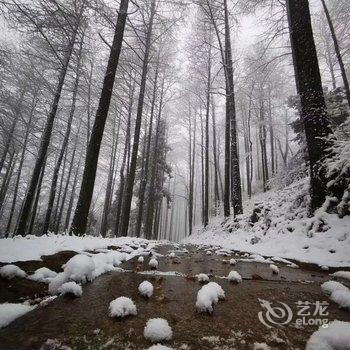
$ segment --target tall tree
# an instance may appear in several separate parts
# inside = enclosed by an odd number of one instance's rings
[[[115,78],[116,71],[118,66],[119,58],[122,46],[129,2],[129,0],[121,0],[118,12],[117,22],[115,28],[114,37],[104,78],[103,85],[97,110],[93,127],[92,126],[91,136],[89,141],[80,191],[76,209],[70,229],[71,234],[81,235],[85,233],[94,187],[98,160],[99,156],[100,148],[110,104]]]
[[[293,60],[297,90],[300,99],[301,107],[301,116],[304,126],[310,165],[310,183],[311,209],[314,210],[322,205],[326,197],[327,191],[327,183],[325,169],[322,165],[322,160],[329,154],[328,150],[331,144],[329,139],[332,135],[332,131],[326,109],[315,45],[313,35],[311,23],[309,4],[308,0],[287,0],[287,10],[291,43],[293,56]]]

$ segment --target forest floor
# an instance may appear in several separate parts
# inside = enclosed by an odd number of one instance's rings
[[[329,274],[332,270],[325,272],[316,265],[300,264],[298,268],[290,261],[273,261],[279,268],[279,274],[273,274],[269,266],[270,259],[249,259],[249,254],[221,248],[217,250],[210,246],[200,247],[193,245],[168,245],[160,244],[155,246],[142,264],[137,263],[137,255],[120,265],[121,270],[109,272],[84,285],[81,298],[59,297],[44,306],[40,306],[9,324],[0,330],[0,350],[22,349],[148,349],[152,344],[143,337],[143,329],[148,319],[158,317],[166,318],[173,331],[173,339],[163,344],[171,348],[184,350],[215,349],[304,349],[306,341],[319,326],[309,324],[316,318],[350,321],[350,313],[342,310],[323,293],[320,287],[321,283],[330,279]],[[0,279],[0,302],[22,302],[26,300],[34,303],[48,295],[47,284],[17,277],[11,280]],[[201,286],[194,276],[199,273],[207,273],[211,280],[220,284],[227,297],[216,304],[212,315],[197,313],[195,307],[197,293]],[[62,271],[61,266],[77,252],[63,251],[38,260],[17,262],[15,264],[29,274],[44,266],[56,272]],[[125,296],[131,298],[137,306],[138,314],[124,319],[114,319],[109,317],[108,308],[110,301],[119,296]],[[264,325],[259,318],[259,312],[267,323],[266,312],[261,305],[261,300],[266,300],[280,307],[284,302],[292,311],[292,320],[284,325],[285,318],[277,318],[275,324]],[[310,302],[313,311],[318,302],[328,302],[328,316],[312,315],[304,317],[304,324],[300,325],[298,320],[300,311],[297,302]],[[138,284],[145,280],[150,281],[156,289],[149,301],[138,294]],[[231,270],[239,272],[243,279],[242,283],[236,284],[230,283],[226,277]],[[157,255],[159,265],[157,270],[149,271],[148,262],[152,253]],[[235,267],[229,264],[231,257],[238,261]],[[109,246],[108,250],[119,250],[120,246]],[[174,252],[176,257],[170,257],[169,252]]]

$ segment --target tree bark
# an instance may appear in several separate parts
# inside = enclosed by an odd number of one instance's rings
[[[326,197],[327,191],[325,170],[322,166],[322,159],[328,155],[327,149],[331,146],[332,142],[326,140],[332,135],[332,131],[326,109],[315,45],[313,36],[309,6],[308,0],[287,0],[287,9],[295,75],[297,90],[301,104],[301,116],[304,126],[310,163],[310,184],[311,206],[311,210],[321,207]]]
[[[88,147],[81,187],[76,209],[70,229],[71,234],[83,235],[86,231],[87,223],[95,182],[98,159],[107,116],[109,110],[112,93],[121,50],[123,41],[124,31],[127,15],[129,0],[121,0],[118,15],[114,36],[103,84],[98,107]]]
[[[151,47],[152,31],[155,13],[156,1],[152,0],[151,4],[149,24],[148,24],[146,41],[145,46],[145,50],[143,62],[142,72],[139,95],[137,113],[134,134],[134,140],[131,159],[130,168],[128,175],[124,200],[122,212],[121,233],[122,236],[127,236],[128,232],[130,215],[131,204],[133,193],[138,152],[141,126],[144,102],[146,84],[148,69],[150,49]]]

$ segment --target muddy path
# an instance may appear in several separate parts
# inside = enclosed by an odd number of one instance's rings
[[[122,264],[124,271],[108,273],[83,286],[83,296],[79,298],[60,297],[44,307],[40,307],[18,319],[0,331],[0,349],[120,349],[147,349],[152,344],[143,337],[143,330],[148,318],[162,317],[167,319],[173,331],[173,339],[165,344],[175,349],[253,349],[255,343],[266,343],[273,349],[303,349],[310,335],[318,326],[297,324],[298,301],[314,303],[329,300],[321,291],[320,284],[329,279],[328,273],[320,270],[289,267],[281,263],[276,263],[280,269],[279,275],[273,275],[267,263],[240,261],[234,266],[230,266],[227,261],[231,258],[243,258],[235,252],[223,252],[217,255],[213,249],[210,256],[207,251],[193,246],[180,247],[168,246],[160,246],[155,250],[160,254],[158,271],[148,270],[148,256],[143,264],[137,263],[137,258]],[[201,286],[193,276],[198,273],[208,273],[212,280],[220,284],[226,293],[226,299],[214,306],[214,313],[210,315],[198,314],[195,309],[196,295]],[[269,329],[259,319],[258,314],[263,311],[259,299],[267,300],[277,304],[282,302],[288,305],[293,313],[292,321],[284,325],[274,325]],[[118,296],[126,296],[132,298],[137,306],[138,315],[121,320],[111,319],[108,315],[108,303]],[[156,289],[151,299],[147,301],[137,293],[138,284],[145,280],[151,281]],[[329,315],[325,318],[350,321],[350,313],[339,309],[336,304],[330,303],[328,309]],[[236,270],[243,276],[243,283],[236,285],[221,277],[228,275],[231,270]],[[169,258],[168,253],[175,250],[176,258]]]

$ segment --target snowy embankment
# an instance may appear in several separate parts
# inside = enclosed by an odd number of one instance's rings
[[[60,235],[49,234],[40,237],[29,235],[25,237],[17,237],[5,239],[0,239],[0,262],[5,263],[9,263],[18,261],[39,260],[41,256],[55,254],[62,251],[74,251],[78,253],[89,251],[101,250],[105,249],[109,246],[117,246],[122,248],[125,244],[125,252],[129,253],[134,250],[127,245],[133,245],[138,246],[144,244],[144,245],[148,244],[148,250],[153,243],[142,239],[128,237],[112,238],[106,238],[89,236],[77,237],[78,236]]]
[[[308,198],[307,194],[308,180],[304,179],[281,190],[274,189],[268,192],[257,195],[245,203],[244,214],[234,220],[230,218],[225,223],[222,217],[218,217],[212,220],[207,230],[197,229],[195,233],[181,242],[201,245],[222,247],[256,254],[297,260],[301,262],[317,264],[321,266],[346,267],[350,266],[350,217],[339,218],[336,214],[329,214],[321,207],[313,217],[308,217],[307,208]]]

